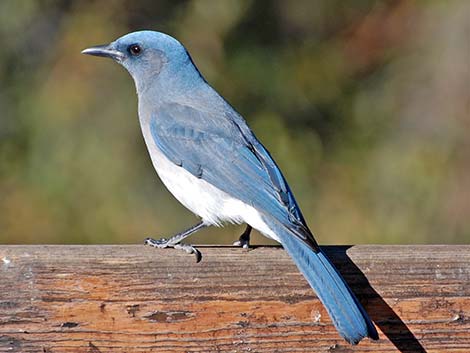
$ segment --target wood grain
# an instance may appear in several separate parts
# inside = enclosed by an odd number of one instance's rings
[[[170,249],[159,250],[142,246],[36,246],[0,246],[0,352],[89,352],[93,353],[116,352],[441,352],[470,352],[470,246],[361,246],[324,248],[366,308],[379,329],[380,341],[365,340],[356,346],[350,346],[339,337],[323,307],[284,251],[277,247],[260,247],[248,251],[229,247],[201,247],[203,261],[197,265],[192,256]]]

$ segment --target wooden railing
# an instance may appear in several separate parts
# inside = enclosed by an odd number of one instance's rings
[[[324,248],[366,308],[378,329],[380,341],[363,340],[358,346],[350,346],[339,337],[322,305],[281,247],[258,247],[250,250],[228,247],[199,247],[203,254],[203,261],[196,264],[193,256],[171,249],[159,250],[143,246],[32,246],[0,246],[0,352],[93,352],[127,352],[437,352],[470,352],[470,246],[337,246]]]

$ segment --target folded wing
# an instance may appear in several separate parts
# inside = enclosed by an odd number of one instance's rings
[[[152,118],[151,125],[152,137],[157,145],[169,160],[185,169],[196,177],[201,178],[233,197],[238,199],[252,206],[267,217],[273,217],[280,223],[291,230],[294,234],[313,250],[318,251],[318,246],[307,226],[293,195],[282,174],[270,155],[249,129],[242,118],[234,112],[226,113],[222,116],[198,110],[188,106],[173,103],[165,105],[156,112]]]

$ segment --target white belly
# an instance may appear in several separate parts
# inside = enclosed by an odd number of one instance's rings
[[[143,127],[143,133],[154,167],[163,183],[176,199],[192,212],[201,217],[204,222],[208,224],[220,226],[223,222],[240,223],[246,223],[259,231],[269,238],[279,241],[279,239],[264,222],[259,212],[251,206],[239,200],[232,197],[223,191],[205,181],[194,176],[182,167],[176,165],[165,157],[156,145],[148,127]]]

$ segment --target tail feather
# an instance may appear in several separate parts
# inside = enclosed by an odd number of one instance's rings
[[[275,232],[279,237],[285,249],[290,255],[317,295],[326,308],[336,328],[342,337],[351,344],[356,344],[363,338],[368,336],[373,339],[378,339],[378,335],[374,326],[366,312],[344,280],[327,257],[323,252],[314,252],[298,238],[289,232],[286,228],[280,226],[275,228]]]

